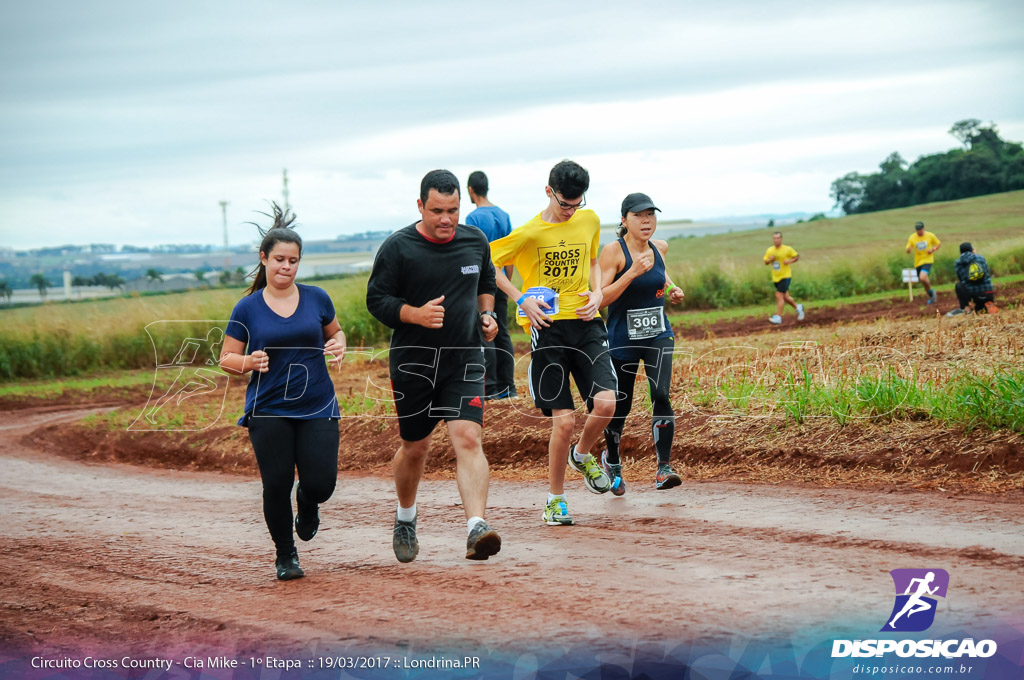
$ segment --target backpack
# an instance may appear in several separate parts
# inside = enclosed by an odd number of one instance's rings
[[[967,276],[968,280],[974,282],[980,282],[985,278],[986,274],[984,268],[976,261],[969,264]]]

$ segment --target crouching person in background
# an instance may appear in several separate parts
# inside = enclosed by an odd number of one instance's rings
[[[983,309],[991,314],[998,313],[998,309],[994,302],[994,293],[990,270],[984,257],[977,254],[971,243],[965,242],[960,245],[960,256],[955,264],[955,268],[958,280],[955,287],[959,308],[949,311],[946,316],[953,316],[978,312]]]

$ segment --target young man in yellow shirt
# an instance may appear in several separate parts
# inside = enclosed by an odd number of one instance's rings
[[[537,216],[505,237],[491,243],[491,258],[496,267],[497,286],[518,304],[517,319],[520,326],[531,334],[530,392],[537,407],[553,420],[549,444],[549,492],[542,519],[548,526],[573,525],[563,490],[567,462],[584,476],[585,485],[592,493],[607,493],[612,483],[591,451],[614,414],[617,382],[610,358],[607,331],[598,313],[602,299],[602,272],[598,264],[600,222],[593,210],[583,210],[590,175],[574,161],[565,160],[553,166],[545,191],[549,203]],[[570,385],[570,374],[590,412],[577,445],[570,449],[576,409]],[[516,288],[502,270],[513,264],[523,278],[525,291]]]
[[[917,271],[919,279],[924,286],[928,297],[927,304],[932,304],[936,302],[936,293],[931,287],[929,278],[930,270],[934,262],[934,254],[942,244],[934,234],[925,230],[923,222],[918,221],[915,225],[915,231],[908,239],[906,246],[906,253],[914,252],[914,266]]]
[[[777,231],[772,234],[773,245],[767,249],[763,259],[765,265],[772,267],[772,280],[776,291],[777,313],[769,318],[770,323],[777,325],[782,325],[782,314],[787,303],[797,311],[797,320],[802,321],[805,316],[803,305],[797,304],[788,291],[791,280],[791,264],[799,261],[799,255],[792,247],[782,244],[782,233]]]

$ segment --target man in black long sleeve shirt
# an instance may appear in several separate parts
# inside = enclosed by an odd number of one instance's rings
[[[382,244],[377,254],[367,289],[367,305],[370,312],[380,321],[393,329],[389,363],[394,379],[406,379],[415,373],[433,379],[439,368],[438,355],[446,371],[454,360],[467,369],[476,365],[483,366],[481,312],[492,309],[495,290],[494,270],[486,237],[475,227],[458,225],[449,241],[439,242],[421,231],[417,223],[395,232]],[[419,322],[417,309],[443,310],[443,323],[435,327]],[[410,322],[403,322],[402,308],[409,308]]]
[[[483,560],[500,551],[501,537],[483,521],[490,473],[481,442],[483,415],[484,376],[482,340],[493,340],[498,329],[493,310],[495,279],[487,238],[476,228],[458,224],[460,195],[457,178],[446,170],[433,170],[423,178],[418,206],[422,220],[391,235],[379,248],[367,287],[367,308],[379,320],[393,329],[389,366],[399,423],[401,444],[392,463],[399,503],[393,533],[393,548],[400,563],[414,560],[419,548],[416,533],[416,494],[430,446],[430,436],[437,423],[445,419],[457,460],[457,480],[468,522],[467,559]]]

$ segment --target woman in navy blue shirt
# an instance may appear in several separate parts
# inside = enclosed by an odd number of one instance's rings
[[[273,227],[264,232],[254,281],[244,298],[236,304],[226,331],[220,365],[227,372],[240,375],[251,372],[247,389],[244,414],[238,424],[247,426],[262,478],[264,516],[275,546],[277,579],[288,580],[303,577],[292,533],[291,490],[297,469],[299,480],[296,496],[295,533],[306,542],[317,533],[320,521],[318,505],[331,497],[337,478],[340,413],[324,355],[340,365],[347,345],[329,296],[321,288],[295,283],[303,241],[291,227],[295,217],[273,204]]]
[[[667,489],[681,484],[681,479],[671,467],[670,456],[674,432],[674,413],[669,397],[674,338],[664,310],[666,293],[672,303],[681,302],[684,293],[668,278],[664,260],[669,245],[665,241],[652,239],[657,226],[656,207],[646,194],[636,193],[626,196],[621,205],[622,219],[618,240],[604,247],[598,262],[607,283],[602,287],[603,303],[608,305],[608,330],[611,359],[618,380],[618,389],[615,414],[605,430],[606,448],[602,455],[602,465],[612,481],[612,494],[620,496],[625,493],[619,448],[626,417],[631,409],[634,387],[641,360],[649,383],[653,413],[652,432],[658,460],[655,484],[657,489]]]

